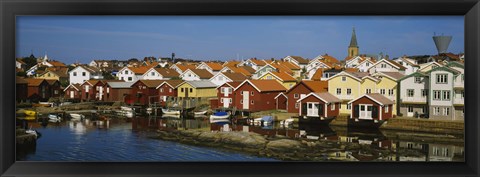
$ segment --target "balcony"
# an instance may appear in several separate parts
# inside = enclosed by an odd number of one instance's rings
[[[427,98],[425,97],[404,97],[399,99],[402,101],[400,102],[405,103],[421,103],[426,104],[427,100]]]
[[[463,89],[464,87],[464,82],[454,82],[454,88],[459,88]]]
[[[456,98],[453,100],[453,104],[456,105],[464,105],[464,99],[462,98]]]

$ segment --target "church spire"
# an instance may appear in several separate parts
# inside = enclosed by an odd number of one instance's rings
[[[351,39],[349,47],[358,47],[356,35],[354,26],[353,29],[353,30]]]

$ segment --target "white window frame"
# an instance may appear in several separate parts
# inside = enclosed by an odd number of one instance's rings
[[[442,91],[440,90],[433,90],[433,98],[431,99],[436,100],[441,100],[442,96]]]
[[[366,89],[365,93],[367,94],[371,93],[371,89]]]
[[[407,89],[407,95],[405,96],[410,97],[414,97],[415,95],[414,93],[414,89]],[[410,92],[411,90],[411,94],[410,96]]]
[[[351,88],[347,88],[346,90],[346,94],[349,95],[351,95]]]
[[[294,94],[294,99],[298,99],[299,98],[299,94],[297,93]]]
[[[336,91],[337,95],[341,95],[341,88],[337,88]]]
[[[436,84],[448,84],[448,74],[436,74]]]
[[[332,103],[331,105],[331,109],[332,111],[335,110],[335,103]]]
[[[389,111],[389,106],[385,106],[385,113],[388,113]]]
[[[346,80],[346,76],[342,76],[342,81],[345,82]]]

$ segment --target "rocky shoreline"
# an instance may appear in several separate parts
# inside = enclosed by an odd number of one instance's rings
[[[257,156],[273,158],[285,161],[338,161],[338,159],[332,159],[328,157],[337,152],[348,150],[349,151],[361,151],[368,154],[374,154],[377,156],[387,156],[391,153],[390,150],[373,148],[371,145],[363,145],[352,143],[347,143],[324,140],[288,139],[290,138],[279,136],[274,138],[270,138],[251,132],[222,132],[199,130],[181,130],[165,131],[157,130],[155,134],[151,136],[151,138],[177,142],[192,145],[217,148],[245,153]]]

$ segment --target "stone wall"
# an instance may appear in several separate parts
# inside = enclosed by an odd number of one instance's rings
[[[409,131],[430,132],[437,133],[462,134],[464,133],[464,121],[457,121],[435,120],[424,119],[412,118],[393,118],[384,123],[380,128],[383,129],[404,130]]]

